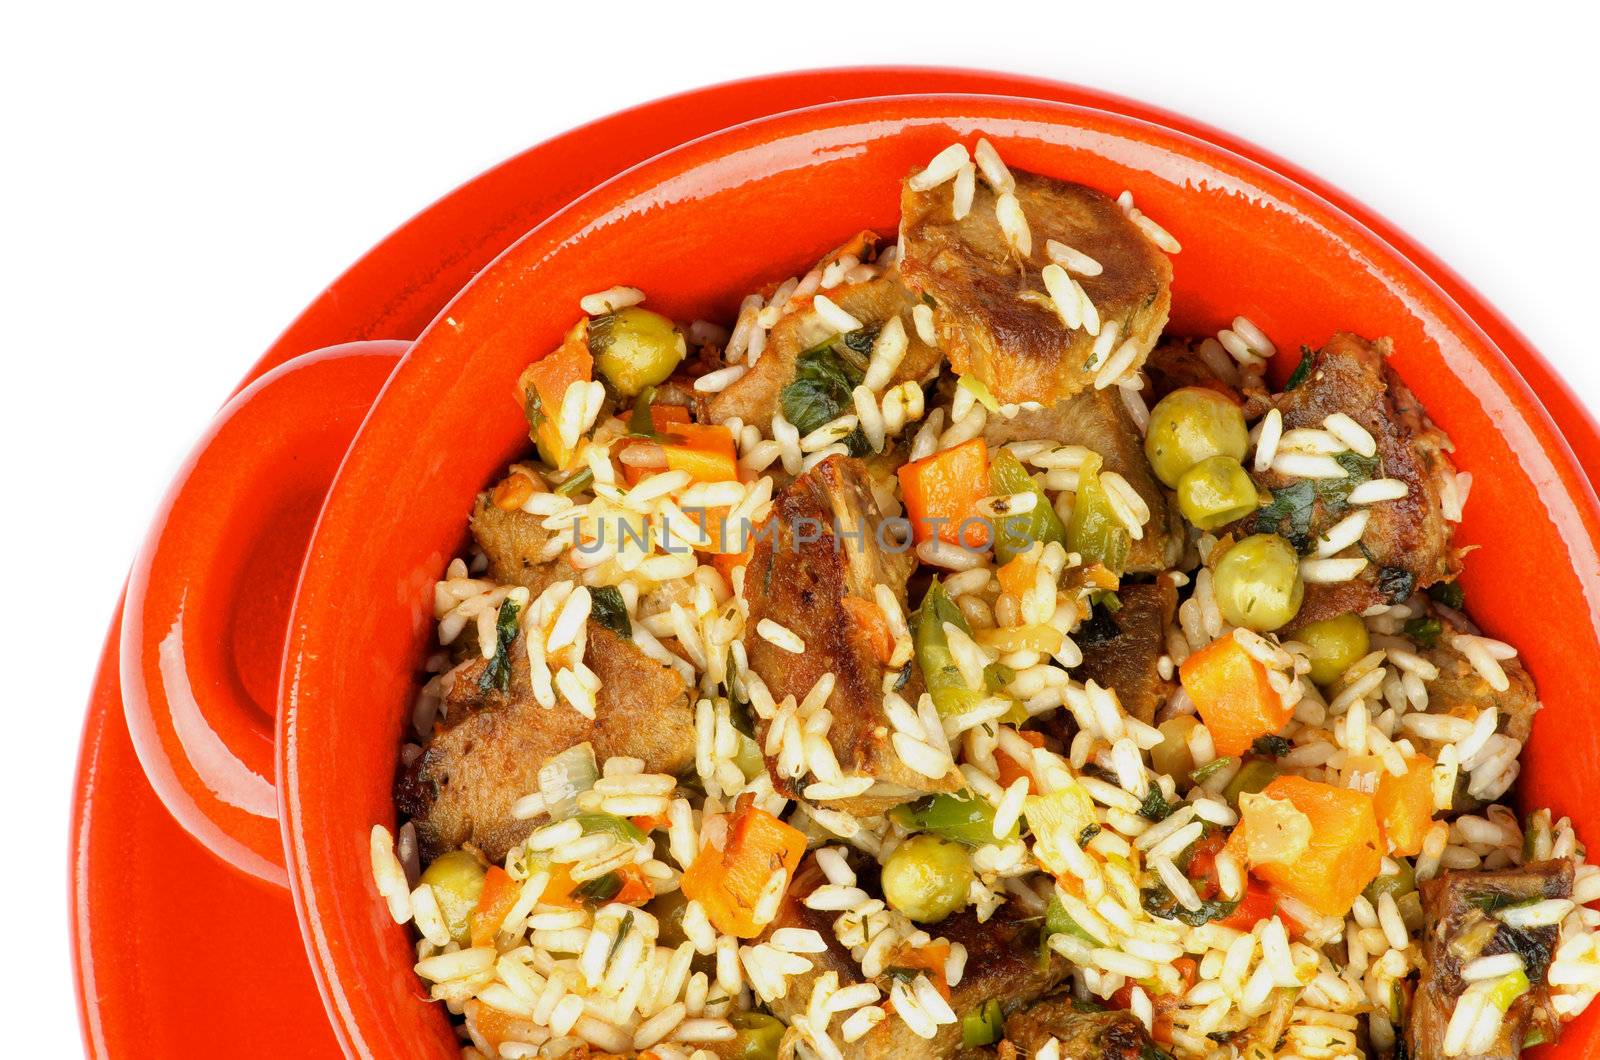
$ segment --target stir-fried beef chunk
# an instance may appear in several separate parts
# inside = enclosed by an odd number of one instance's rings
[[[1060,1042],[1060,1057],[1076,1060],[1154,1060],[1167,1055],[1156,1047],[1138,1017],[1127,1011],[1097,1011],[1083,1007],[1070,996],[1065,994],[1045,999],[1006,1018],[1006,1037],[1024,1057],[1032,1057],[1053,1037]]]
[[[1476,711],[1492,706],[1497,710],[1500,718],[1499,730],[1514,739],[1525,742],[1531,733],[1533,716],[1540,707],[1532,678],[1518,659],[1501,660],[1500,665],[1508,680],[1508,689],[1496,691],[1463,654],[1445,643],[1423,654],[1439,669],[1439,677],[1428,684],[1430,711],[1438,713],[1451,713],[1459,716],[1475,715]]]
[[[906,353],[889,383],[922,379],[936,370],[941,362],[941,353],[919,339],[911,314],[915,302],[894,268],[863,282],[840,285],[822,293],[863,325],[862,330],[843,337],[810,304],[787,313],[771,328],[765,349],[746,374],[711,399],[706,409],[710,422],[721,423],[733,418],[765,426],[780,408],[781,394],[796,378],[799,356],[836,337],[853,344],[849,349],[856,368],[866,369],[873,343],[884,324],[898,314],[908,339]]]
[[[1304,549],[1314,548],[1315,538],[1348,513],[1348,490],[1366,479],[1393,478],[1407,485],[1407,496],[1369,506],[1370,517],[1359,544],[1369,564],[1357,579],[1335,584],[1309,586],[1297,622],[1306,623],[1406,598],[1413,591],[1457,576],[1461,567],[1441,500],[1441,477],[1455,474],[1446,453],[1447,440],[1426,418],[1416,400],[1385,361],[1391,345],[1385,338],[1372,343],[1348,332],[1336,333],[1314,356],[1298,386],[1272,397],[1272,404],[1282,412],[1284,430],[1321,427],[1328,416],[1341,412],[1361,424],[1377,443],[1376,455],[1368,460],[1354,453],[1340,454],[1348,475],[1343,479],[1297,480],[1272,471],[1257,475],[1258,483],[1273,492],[1273,504],[1254,517],[1255,529],[1283,532]]]
[[[865,796],[827,803],[854,813],[872,813],[929,792],[954,790],[961,785],[955,772],[933,780],[905,766],[891,744],[892,727],[882,705],[888,666],[880,660],[874,636],[853,608],[873,602],[876,585],[889,586],[905,609],[905,586],[915,562],[911,552],[890,546],[864,465],[853,459],[834,455],[794,481],[776,496],[769,520],[758,530],[744,582],[751,629],[767,618],[793,631],[806,647],[797,655],[757,635],[746,640],[750,666],[779,701],[790,694],[800,701],[826,672],[837,680],[828,705],[833,717],[827,737],[844,774],[873,776],[878,782]],[[923,687],[913,666],[900,693],[914,704]],[[772,761],[774,787],[787,794],[795,790],[789,778],[779,777]],[[768,722],[762,722],[758,736],[764,741]]]
[[[1546,976],[1559,931],[1558,926],[1516,928],[1502,922],[1496,914],[1520,904],[1572,896],[1574,868],[1571,858],[1535,862],[1518,868],[1484,871],[1450,871],[1420,885],[1427,928],[1423,943],[1425,967],[1412,999],[1406,1033],[1408,1053],[1414,1060],[1442,1060],[1444,1039],[1454,1008],[1469,985],[1462,977],[1462,969],[1475,958],[1513,952],[1521,958],[1531,988],[1510,1004],[1493,1047],[1476,1056],[1512,1060],[1521,1054],[1523,1042],[1536,1031],[1546,1040],[1555,1040],[1561,1025],[1550,1004]]]
[[[1010,1010],[1053,990],[1071,970],[1066,961],[1052,951],[1040,957],[1038,918],[1026,917],[1009,902],[981,925],[970,908],[938,924],[938,936],[967,947],[968,957],[963,977],[951,991],[949,1003],[959,1017],[994,999]],[[838,973],[841,985],[862,980],[861,970],[846,948],[838,942],[832,927],[838,912],[810,910],[803,899],[826,879],[809,855],[797,872],[770,931],[786,927],[813,928],[829,943],[827,952],[811,956],[816,969],[791,978],[786,995],[769,1006],[785,1022],[805,1010],[815,978],[831,970]],[[942,1026],[932,1040],[919,1037],[902,1020],[890,1018],[855,1043],[838,1042],[847,1060],[936,1060],[954,1055],[961,1045],[961,1023]],[[894,963],[891,958],[886,971],[875,979],[886,998],[895,981]],[[869,875],[875,867],[862,863],[858,871]]]
[[[1153,573],[1172,566],[1180,555],[1184,539],[1180,516],[1155,478],[1143,451],[1143,439],[1120,398],[1113,389],[1089,390],[1045,408],[1021,410],[1013,417],[990,416],[985,429],[985,440],[993,447],[1010,441],[1043,440],[1087,447],[1104,457],[1103,470],[1119,473],[1143,499],[1152,513],[1141,538],[1131,543],[1126,570],[1135,573]]]
[[[1154,722],[1158,709],[1167,702],[1173,683],[1161,677],[1157,664],[1166,651],[1166,635],[1176,613],[1177,591],[1169,578],[1162,576],[1152,583],[1123,585],[1117,592],[1121,607],[1107,614],[1113,634],[1100,639],[1078,636],[1084,662],[1073,672],[1078,681],[1094,680],[1103,687],[1115,689],[1120,703],[1129,714],[1148,724]]]
[[[984,184],[978,188],[969,214],[957,221],[952,214],[952,192],[947,185],[919,193],[906,184],[902,194],[902,271],[913,293],[932,297],[940,342],[957,374],[975,373],[1001,403],[1052,403],[1091,387],[1098,366],[1090,361],[1096,337],[1083,328],[1067,328],[1045,290],[1039,271],[1050,263],[1046,243],[1053,239],[1092,258],[1103,268],[1097,276],[1074,276],[1093,303],[1103,326],[1116,323],[1119,343],[1132,338],[1138,350],[1135,367],[1151,349],[1166,322],[1170,305],[1171,263],[1107,195],[1090,187],[1014,170],[1017,196],[1031,232],[1031,251],[1021,260],[1008,244],[996,216],[997,195]]]
[[[590,621],[585,662],[602,681],[593,721],[560,700],[551,708],[542,707],[533,696],[524,639],[519,635],[508,650],[512,669],[507,692],[482,681],[490,662],[479,658],[459,668],[446,699],[446,722],[397,782],[395,797],[399,810],[414,820],[425,860],[469,842],[496,863],[531,830],[533,823],[516,819],[510,811],[519,797],[538,789],[538,771],[548,758],[588,740],[600,761],[616,755],[642,758],[650,772],[676,774],[691,767],[694,755],[693,712],[682,679],[606,627]]]
[[[542,557],[551,534],[542,527],[543,518],[517,509],[506,511],[493,504],[490,492],[478,494],[471,516],[470,528],[476,542],[488,561],[487,577],[499,584],[526,586],[535,597],[550,585],[571,578],[571,567]]]

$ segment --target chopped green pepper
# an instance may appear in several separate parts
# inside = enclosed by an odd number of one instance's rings
[[[936,794],[914,802],[900,805],[890,810],[890,818],[906,830],[931,833],[940,837],[973,846],[997,842],[993,833],[994,809],[987,801],[966,792],[955,794]],[[1014,825],[1012,831],[1005,838],[1013,838],[1018,832]]]
[[[1061,933],[1069,934],[1093,946],[1104,946],[1105,942],[1093,936],[1073,919],[1056,896],[1052,896],[1045,915],[1044,928],[1046,936]]]
[[[941,584],[936,579],[929,587],[917,616],[914,638],[915,657],[937,711],[941,717],[958,715],[976,707],[988,694],[985,690],[969,688],[951,652],[944,626],[947,621],[970,636],[970,627]]]
[[[994,546],[997,563],[1003,564],[1029,549],[1034,542],[1054,542],[1065,545],[1067,538],[1066,528],[1042,489],[1038,486],[1013,454],[1001,449],[992,459],[990,472],[992,492],[998,496],[1032,494],[1037,498],[1030,512],[999,517]]]
[[[1114,510],[1099,475],[1101,459],[1097,454],[1090,454],[1079,468],[1079,479],[1070,522],[1066,526],[1067,547],[1081,556],[1086,564],[1101,563],[1109,570],[1120,575],[1125,568],[1131,544],[1131,535]]]
[[[962,1017],[962,1048],[977,1048],[993,1044],[1002,1038],[1004,1031],[1004,1017],[999,1001],[995,999],[990,999]]]
[[[1236,775],[1225,787],[1223,793],[1228,804],[1237,810],[1239,797],[1246,793],[1256,794],[1264,790],[1278,774],[1278,770],[1274,763],[1265,759],[1254,758],[1246,761]]]
[[[605,833],[621,840],[637,843],[644,841],[645,835],[640,829],[625,818],[607,813],[581,813],[575,816],[585,834]]]

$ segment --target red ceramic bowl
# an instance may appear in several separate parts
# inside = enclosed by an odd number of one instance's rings
[[[798,270],[863,224],[890,232],[897,221],[897,181],[953,139],[987,135],[1011,164],[1134,194],[1138,204],[1179,238],[1172,330],[1209,333],[1243,312],[1286,349],[1319,343],[1338,327],[1395,339],[1395,365],[1458,444],[1458,462],[1477,477],[1460,541],[1479,545],[1464,580],[1475,613],[1489,632],[1520,646],[1547,703],[1525,757],[1523,797],[1574,817],[1582,831],[1600,827],[1600,728],[1589,720],[1585,692],[1600,680],[1600,508],[1579,467],[1538,401],[1493,343],[1423,273],[1353,219],[1297,184],[1225,150],[1154,125],[1082,107],[984,96],[926,96],[850,102],[779,115],[692,142],[620,175],[541,224],[482,272],[447,308],[399,364],[346,456],[317,526],[295,601],[282,679],[277,752],[284,844],[301,924],[337,1032],[351,1056],[452,1057],[454,1044],[441,1009],[421,1002],[408,934],[388,920],[369,877],[367,839],[372,823],[394,824],[389,787],[419,662],[429,647],[431,584],[465,541],[464,521],[473,494],[526,445],[523,423],[507,389],[525,363],[556,345],[576,314],[580,295],[620,282],[645,288],[653,306],[680,318],[729,315],[745,290]],[[1597,1039],[1592,1017],[1571,1028],[1561,1052],[1586,1056]]]

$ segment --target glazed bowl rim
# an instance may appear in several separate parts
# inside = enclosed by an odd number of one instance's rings
[[[1589,543],[1600,549],[1600,504],[1570,447],[1544,406],[1503,351],[1432,277],[1406,255],[1341,207],[1272,166],[1180,130],[1097,107],[989,93],[918,93],[869,97],[787,110],[701,136],[654,156],[602,182],[524,234],[483,269],[449,301],[400,362],[351,447],[329,494],[295,599],[278,722],[280,813],[297,914],[317,979],[345,1051],[359,1054],[360,1020],[341,971],[342,955],[327,936],[311,849],[306,846],[298,744],[300,724],[297,696],[306,644],[317,644],[317,599],[332,586],[324,530],[355,509],[348,470],[374,458],[373,425],[384,423],[396,395],[425,385],[438,356],[434,337],[470,314],[491,309],[496,284],[515,285],[517,273],[583,235],[588,226],[641,197],[668,177],[685,175],[740,150],[757,149],[790,135],[878,120],[898,109],[929,121],[981,118],[984,108],[1006,107],[1016,121],[1069,127],[1093,121],[1140,131],[1141,145],[1164,144],[1244,174],[1249,182],[1273,189],[1298,215],[1312,216],[1341,230],[1324,238],[1354,241],[1391,265],[1412,293],[1423,299],[1506,390],[1520,397],[1518,406],[1541,451],[1555,464],[1562,488],[1560,499],[1570,503]]]

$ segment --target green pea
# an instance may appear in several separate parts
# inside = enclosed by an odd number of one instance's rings
[[[1218,455],[1201,461],[1184,473],[1179,480],[1177,488],[1179,508],[1185,519],[1200,530],[1212,530],[1248,515],[1256,510],[1258,497],[1254,482],[1236,458]]]
[[[731,1050],[720,1054],[727,1060],[775,1060],[778,1054],[781,1041],[786,1031],[785,1025],[775,1017],[765,1013],[753,1011],[731,1013],[726,1017],[736,1030]]]
[[[1292,620],[1300,608],[1304,594],[1304,585],[1299,573],[1299,558],[1292,546],[1282,537],[1272,534],[1259,534],[1244,538],[1229,548],[1217,563],[1213,572],[1213,587],[1217,603],[1225,619],[1232,624],[1258,632],[1277,630]]]
[[[1226,396],[1207,388],[1189,387],[1174,391],[1159,401],[1151,412],[1145,443],[1145,453],[1153,471],[1166,486],[1176,488],[1184,473],[1203,460],[1220,455],[1242,460],[1248,446],[1248,433],[1241,408]]]
[[[1355,614],[1346,614],[1309,624],[1296,631],[1294,638],[1307,646],[1310,663],[1309,675],[1317,685],[1327,685],[1338,679],[1350,666],[1367,654],[1369,647],[1369,636],[1363,620]]]
[[[930,834],[920,834],[909,838],[896,848],[881,869],[881,884],[886,903],[914,921],[933,924],[966,907],[970,887],[975,877],[967,849],[959,844],[943,840]]]
[[[668,378],[686,355],[686,342],[671,320],[658,314],[636,307],[629,307],[589,320],[588,343],[599,372],[624,396],[638,395],[646,387],[661,383]]]
[[[470,915],[477,904],[484,884],[486,869],[477,857],[465,851],[457,850],[445,853],[433,861],[422,874],[420,881],[432,887],[442,916],[453,940],[463,945],[470,941]]]

